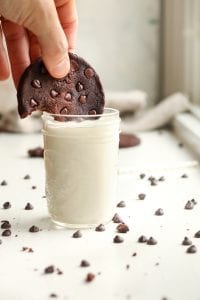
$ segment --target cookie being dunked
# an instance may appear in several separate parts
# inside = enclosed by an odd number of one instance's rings
[[[35,110],[44,111],[54,114],[73,115],[91,115],[102,114],[103,112],[105,102],[104,93],[99,77],[91,66],[82,58],[69,52],[70,64],[70,72],[63,79],[56,79],[50,76],[41,59],[37,60],[28,67],[24,72],[20,80],[17,91],[18,107],[18,111],[21,118],[25,118]]]

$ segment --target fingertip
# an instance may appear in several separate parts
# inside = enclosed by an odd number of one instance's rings
[[[48,70],[52,77],[57,78],[62,78],[68,74],[70,69],[70,63],[68,55],[67,56],[63,58],[59,61],[52,64],[52,62],[48,63],[47,59],[46,62],[44,59],[44,62]]]

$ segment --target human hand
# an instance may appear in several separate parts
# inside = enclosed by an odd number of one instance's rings
[[[13,78],[16,88],[17,86],[21,75],[27,66],[38,57],[41,56],[49,73],[56,78],[64,77],[68,73],[70,66],[68,52],[74,50],[77,25],[77,15],[75,3],[75,0],[0,0],[0,16],[1,20],[0,27],[0,80],[4,80],[8,78],[10,73],[7,55],[5,49],[3,48],[2,37],[4,33],[7,46],[9,59]]]

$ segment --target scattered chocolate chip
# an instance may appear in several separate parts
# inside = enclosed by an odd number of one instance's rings
[[[96,110],[93,109],[89,111],[88,114],[91,115],[96,115]]]
[[[37,148],[29,149],[28,152],[29,157],[43,157],[44,155],[44,149],[40,147],[35,147]]]
[[[200,238],[200,230],[196,232],[194,236],[196,238]]]
[[[165,177],[163,176],[162,176],[157,180],[160,181],[165,181]]]
[[[156,210],[155,213],[156,216],[160,216],[164,215],[164,212],[162,208],[160,208]]]
[[[3,229],[7,229],[11,228],[11,224],[7,221],[8,222],[3,222],[1,225],[2,230]]]
[[[33,186],[31,187],[33,190],[37,188],[37,186]]]
[[[76,72],[79,68],[79,67],[78,63],[74,60],[72,59],[70,62],[71,67],[71,71],[74,72]]]
[[[195,245],[191,245],[191,246],[187,248],[186,252],[192,254],[192,253],[196,253],[197,251],[197,249]]]
[[[117,231],[120,233],[127,233],[129,231],[129,227],[125,224],[119,224],[117,227]]]
[[[76,88],[78,92],[82,91],[84,87],[83,86],[79,81],[76,86]]]
[[[138,238],[138,242],[141,243],[146,243],[147,242],[147,238],[143,235],[142,235]]]
[[[62,272],[59,268],[56,268],[57,272],[58,275],[62,275],[63,274],[63,270]]]
[[[28,174],[26,175],[25,175],[23,179],[26,180],[30,179],[31,178],[29,174]]]
[[[137,253],[135,252],[131,255],[135,257],[136,255],[137,257]]]
[[[191,199],[191,201],[195,206],[197,203],[198,202],[194,199]]]
[[[151,176],[147,179],[150,181],[153,181],[157,179],[153,176]]]
[[[34,252],[32,248],[28,247],[22,247],[22,251],[30,253],[33,253]]]
[[[156,265],[154,266],[159,266],[159,262],[158,262],[154,264]]]
[[[44,273],[46,274],[50,274],[54,272],[55,270],[54,266],[52,265],[49,266],[44,269]]]
[[[138,194],[139,201],[140,200],[144,200],[146,196],[144,193],[142,193]]]
[[[154,180],[149,181],[152,183],[149,183],[153,186],[157,185],[157,182],[155,178]]]
[[[126,205],[125,201],[120,201],[117,205],[117,207],[124,208],[122,207],[126,207]]]
[[[7,237],[11,235],[11,230],[9,229],[7,229],[2,232],[2,236],[6,236]]]
[[[186,203],[184,208],[188,210],[190,210],[194,208],[194,206],[193,201],[192,203],[189,199],[189,201],[186,202],[188,203]]]
[[[5,186],[9,184],[6,182],[8,181],[4,180],[1,182],[1,186]]]
[[[52,293],[48,296],[51,298],[57,298],[58,297],[57,294],[53,293]]]
[[[182,173],[181,178],[188,178],[188,175],[187,174],[183,174]]]
[[[98,225],[95,229],[95,231],[96,231],[100,232],[105,231],[105,226],[102,224]]]
[[[130,265],[128,263],[126,266],[126,269],[129,269],[130,267]]]
[[[70,101],[71,101],[72,97],[71,93],[68,92],[68,94],[67,92],[64,98],[65,100]]]
[[[116,213],[115,213],[112,219],[113,222],[116,223],[124,223],[120,216]]]
[[[32,98],[30,100],[30,106],[33,108],[37,106],[38,106],[38,104],[36,100]]]
[[[30,232],[34,233],[39,231],[39,227],[38,227],[34,225],[29,228],[29,232]]]
[[[9,202],[4,202],[3,204],[3,208],[6,209],[12,208],[11,207],[11,203]]]
[[[53,98],[57,97],[59,93],[55,90],[53,88],[50,92],[51,97]]]
[[[32,210],[34,208],[32,204],[28,202],[25,207],[24,209],[27,210]]]
[[[86,260],[82,260],[80,264],[81,267],[89,267],[90,265],[90,263]]]
[[[94,73],[93,69],[89,68],[86,68],[84,72],[85,76],[89,79],[90,78],[95,75],[94,74]]]
[[[116,235],[113,240],[114,243],[122,243],[124,240],[121,236],[117,235]]]
[[[183,242],[182,240],[182,245],[183,245],[187,246],[192,245],[192,241],[187,237],[184,237]]]
[[[69,112],[68,111],[67,107],[65,107],[61,109],[60,114],[65,115]]]
[[[88,273],[85,280],[86,282],[90,282],[94,280],[95,279],[95,275],[92,273]]]
[[[143,179],[146,175],[143,173],[140,174],[140,179]]]
[[[35,88],[41,88],[41,83],[38,79],[34,79],[33,81],[32,79],[31,85]]]
[[[150,245],[156,245],[157,244],[157,240],[155,238],[151,237],[147,240],[147,244]]]
[[[77,231],[73,233],[72,237],[75,238],[81,238],[82,236],[82,234],[80,230],[77,230]]]
[[[82,104],[85,104],[87,100],[85,95],[81,95],[79,98],[79,102]]]

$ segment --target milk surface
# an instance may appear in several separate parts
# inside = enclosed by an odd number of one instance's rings
[[[66,122],[60,122],[52,120],[45,122],[43,133],[44,133],[44,155],[46,174],[46,193],[48,204],[48,209],[53,221],[61,225],[65,225],[71,227],[84,227],[95,226],[101,223],[106,223],[113,217],[113,210],[116,203],[117,179],[118,150],[119,136],[119,117],[114,116],[108,119],[108,117],[104,117],[94,120],[86,120],[79,122],[74,121]]]

